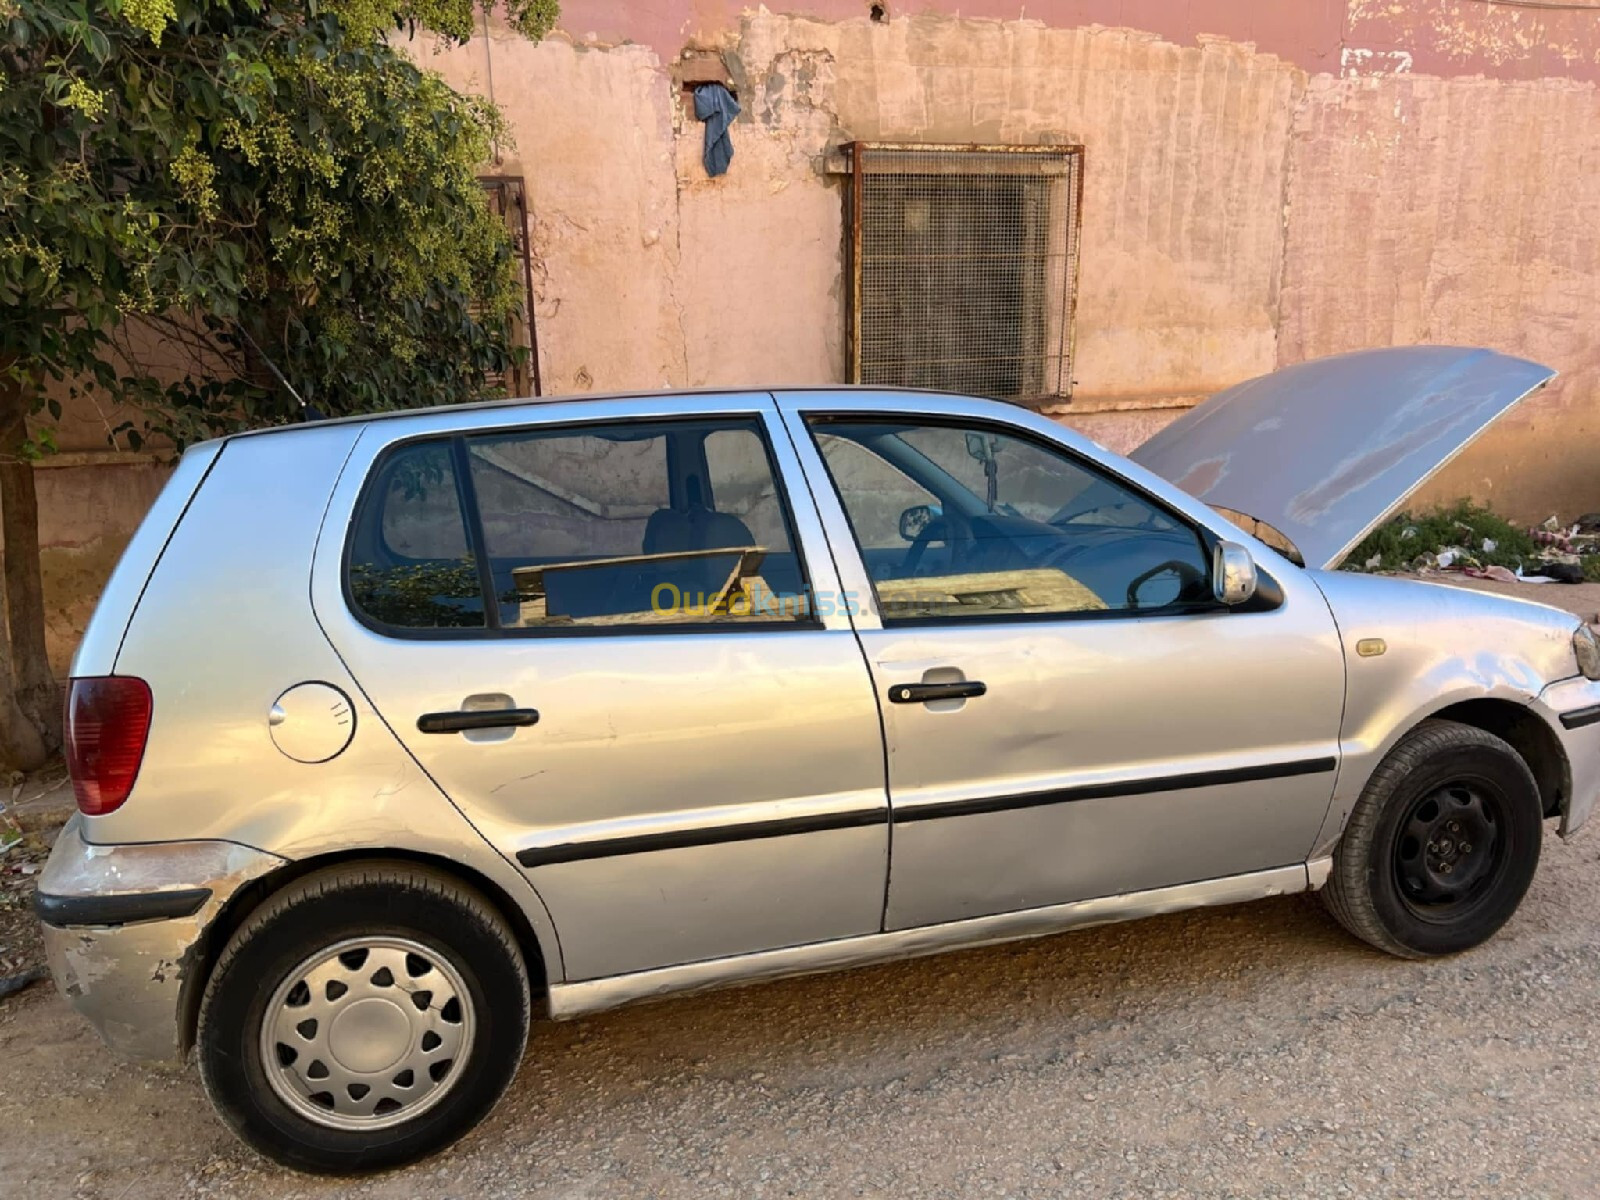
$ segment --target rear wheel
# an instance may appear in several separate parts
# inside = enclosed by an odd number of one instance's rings
[[[1330,912],[1351,933],[1378,948],[1402,957],[1421,958],[1458,952],[1480,944],[1500,928],[1518,908],[1537,868],[1542,842],[1542,802],[1529,767],[1509,744],[1485,731],[1450,721],[1427,721],[1405,736],[1375,771],[1356,806],[1334,856],[1333,872],[1321,895]]]
[[[300,879],[268,901],[237,931],[217,964],[202,1000],[197,1045],[203,1081],[217,1110],[248,1143],[282,1164],[314,1172],[352,1172],[396,1166],[440,1149],[468,1130],[487,1113],[514,1075],[526,1042],[530,1003],[527,977],[512,934],[496,910],[481,895],[442,873],[401,863],[335,867]]]

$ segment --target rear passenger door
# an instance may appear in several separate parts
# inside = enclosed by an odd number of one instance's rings
[[[495,845],[526,870],[555,923],[569,981],[873,932],[880,928],[887,872],[887,805],[880,729],[870,681],[846,613],[816,600],[839,592],[817,515],[800,473],[769,396],[680,398],[546,406],[377,421],[364,433],[336,493],[313,577],[316,606],[324,627],[378,711],[431,776]]]

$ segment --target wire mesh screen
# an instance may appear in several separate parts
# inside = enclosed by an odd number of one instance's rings
[[[858,143],[852,146],[851,245],[853,272],[852,382],[937,389],[1016,400],[1038,400],[1071,395],[1072,322],[1076,291],[1082,163],[1082,147],[974,147],[884,146]]]
[[[486,381],[487,389],[513,397],[536,396],[541,394],[537,357],[537,342],[533,322],[533,301],[531,267],[531,252],[528,240],[524,181],[522,177],[496,176],[479,178],[491,211],[504,222],[514,244],[524,291],[522,310],[512,318],[512,344],[528,349],[527,357],[504,372],[492,373]]]

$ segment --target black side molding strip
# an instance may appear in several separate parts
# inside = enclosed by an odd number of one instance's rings
[[[161,892],[93,895],[59,895],[40,892],[34,898],[35,913],[44,924],[58,927],[75,926],[114,926],[143,921],[180,918],[193,915],[210,899],[212,892],[206,887]]]
[[[1167,792],[1330,772],[1338,765],[1334,757],[1325,757],[1266,765],[1160,777],[1150,777],[1032,793],[978,798],[895,809],[895,824],[999,812],[1079,801],[1158,792]]]
[[[515,855],[521,866],[532,867],[600,858],[885,824],[889,815],[876,808],[757,822],[690,829],[528,848]],[[1336,758],[1328,757],[1252,767],[1131,780],[1027,794],[981,798],[898,810],[892,815],[895,824],[1066,803],[1081,800],[1190,789],[1330,772],[1337,766]]]
[[[1563,726],[1568,729],[1576,729],[1600,722],[1600,704],[1597,704],[1559,714],[1559,718]]]
[[[679,830],[523,849],[516,854],[518,862],[525,867],[530,867],[663,850],[677,849],[887,824],[889,815],[883,807],[834,813],[828,813],[748,823]]]

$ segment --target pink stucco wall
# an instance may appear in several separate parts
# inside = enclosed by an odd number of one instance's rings
[[[1378,62],[1402,62],[1416,72],[1444,77],[1482,74],[1492,78],[1600,78],[1600,49],[1594,29],[1598,14],[1580,5],[1542,7],[1475,0],[1031,0],[973,0],[957,3],[922,0],[888,0],[882,5],[890,18],[930,15],[1008,21],[1026,20],[1061,29],[1098,25],[1142,30],[1179,44],[1189,44],[1205,34],[1251,44],[1312,74]],[[561,26],[576,39],[641,43],[668,60],[687,42],[713,41],[735,27],[752,6],[737,0],[565,0]],[[763,6],[775,15],[845,21],[865,15],[870,0],[776,0]]]
[[[1600,16],[1449,0],[1315,0],[1285,5],[1228,0],[1070,0],[1026,5],[888,3],[884,21],[870,20],[866,3],[823,0],[750,9],[725,0],[640,4],[569,0],[559,33],[538,47],[499,33],[428,60],[461,87],[492,90],[517,134],[501,168],[528,175],[539,277],[537,311],[545,377],[553,391],[810,382],[844,377],[841,180],[823,169],[827,155],[849,140],[1082,143],[1087,155],[1074,403],[1059,415],[1121,450],[1129,448],[1202,395],[1291,361],[1360,346],[1433,341],[1483,344],[1550,362],[1563,377],[1433,483],[1430,499],[1471,494],[1521,518],[1600,508],[1600,479],[1588,466],[1600,352],[1600,226],[1591,207],[1600,115],[1592,74],[1600,57]],[[721,54],[743,103],[732,172],[713,181],[699,167],[700,128],[687,113],[672,67],[686,49]]]
[[[926,15],[1009,21],[1028,20],[1061,29],[1097,25],[1143,30],[1178,44],[1191,44],[1201,35],[1210,34],[1255,44],[1259,50],[1282,57],[1310,71],[1337,70],[1346,8],[1344,0],[1039,0],[975,0],[969,3],[930,3],[923,0],[890,0],[882,5],[890,19]],[[561,27],[576,37],[613,42],[630,41],[647,45],[665,60],[675,56],[686,42],[711,41],[735,27],[752,6],[735,0],[651,0],[565,0]],[[812,0],[793,4],[780,1],[763,6],[775,15],[806,17],[836,22],[860,18],[868,12],[869,0]]]
[[[1520,519],[1600,510],[1600,187],[1600,13],[1454,0],[978,0],[960,5],[888,0],[884,21],[872,20],[867,1],[566,0],[560,29],[536,46],[502,28],[443,54],[421,37],[418,58],[458,87],[490,94],[504,111],[515,139],[487,169],[528,179],[538,335],[548,392],[831,382],[843,378],[842,179],[826,170],[829,155],[851,139],[1082,143],[1087,159],[1074,402],[1057,416],[1126,451],[1207,393],[1286,363],[1361,346],[1431,342],[1477,343],[1548,362],[1563,376],[1428,485],[1427,502],[1471,494]],[[161,479],[155,467],[107,459],[96,465],[42,472],[43,525],[54,651],[63,667],[92,595]],[[732,171],[709,180],[699,164],[702,129],[687,111],[674,66],[687,49],[720,55],[742,102]],[[83,407],[70,413],[63,440],[75,452],[102,446],[107,419]]]

